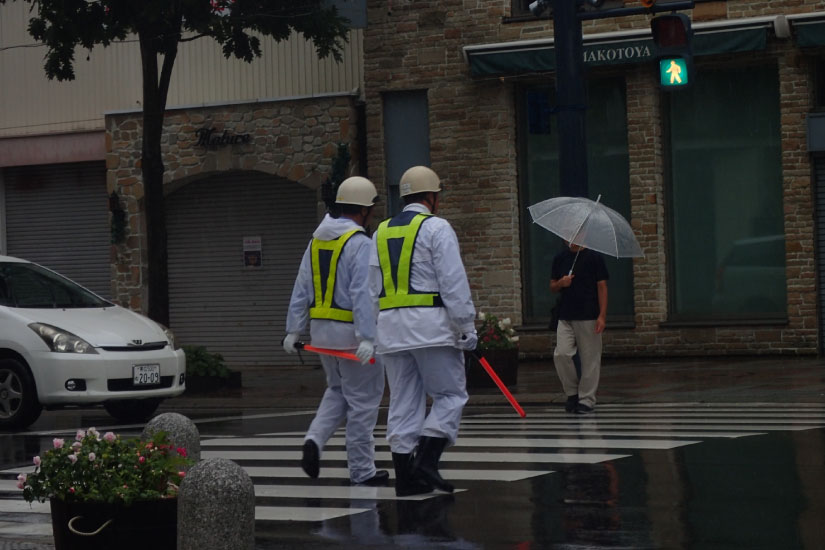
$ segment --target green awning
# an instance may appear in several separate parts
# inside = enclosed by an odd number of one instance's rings
[[[549,72],[555,70],[555,55],[552,40],[508,43],[480,46],[469,46],[464,49],[472,76],[493,76],[516,75],[537,72]],[[591,42],[584,36],[583,54],[585,66],[636,64],[654,60],[655,50],[652,39],[642,36],[630,37],[625,39]],[[763,50],[767,43],[767,26],[736,29],[695,31],[693,46],[695,56]]]
[[[796,44],[800,47],[810,47],[825,46],[825,22],[821,21],[815,22],[800,22],[794,21],[793,26]]]

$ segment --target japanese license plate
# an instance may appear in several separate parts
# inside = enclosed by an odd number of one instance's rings
[[[160,383],[160,372],[159,365],[153,364],[155,365],[137,365],[133,366],[133,385],[137,386],[152,385],[156,385]]]

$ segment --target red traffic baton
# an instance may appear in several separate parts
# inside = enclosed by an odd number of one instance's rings
[[[479,362],[513,407],[522,418],[526,417],[526,413],[501,380],[487,360],[484,358],[478,350],[473,350],[471,353]]]
[[[360,359],[354,354],[338,350],[317,347],[301,342],[295,342],[294,346],[299,349],[303,349],[307,351],[348,359],[360,362]],[[373,356],[369,361],[370,364],[375,364],[375,359]]]

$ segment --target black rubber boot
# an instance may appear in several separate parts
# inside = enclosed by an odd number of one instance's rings
[[[395,491],[397,496],[409,496],[428,493],[433,490],[433,486],[413,473],[412,454],[408,453],[397,453],[393,452],[392,455],[396,476],[395,485]]]
[[[312,440],[306,440],[303,446],[301,464],[302,468],[307,475],[312,478],[318,478],[320,470],[319,450],[317,444]]]
[[[454,486],[442,478],[438,470],[438,463],[442,453],[449,441],[445,438],[439,438],[426,436],[422,436],[419,440],[418,448],[415,454],[413,472],[440,490],[450,493],[454,492]]]

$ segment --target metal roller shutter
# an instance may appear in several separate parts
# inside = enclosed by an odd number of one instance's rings
[[[303,252],[317,224],[316,193],[298,184],[261,173],[237,172],[212,176],[190,183],[167,197],[170,311],[170,324],[182,345],[205,345],[210,352],[220,353],[230,366],[295,364],[295,358],[284,353],[280,345],[285,329],[285,319],[294,281]],[[243,267],[243,241],[244,237],[260,237],[262,242],[262,268]]]
[[[111,298],[110,234],[105,164],[100,162],[6,168],[3,174],[5,190],[7,245],[8,255],[19,257],[41,264],[60,273],[104,297]]]

